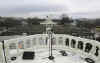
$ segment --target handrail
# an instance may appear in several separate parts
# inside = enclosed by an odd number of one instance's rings
[[[54,36],[54,40],[56,41],[52,41],[57,43],[51,43],[53,44],[53,48],[62,48],[68,50],[70,50],[76,53],[78,53],[82,56],[85,57],[89,57],[93,59],[98,62],[99,60],[100,62],[100,49],[99,51],[100,47],[100,42],[94,40],[86,39],[78,37],[68,35],[60,34],[55,34]],[[12,48],[12,50],[15,45],[15,47],[18,52],[20,49],[22,50],[26,50],[32,48],[32,51],[34,48],[34,51],[36,47],[36,49],[39,48],[47,48],[48,47],[48,43],[46,42],[47,40],[47,35],[45,34],[37,34],[35,35],[27,36],[19,38],[14,39],[4,40],[4,43],[7,48],[6,50],[9,49],[9,52],[11,50],[9,46],[10,46],[12,47]],[[79,49],[78,46],[81,47],[79,45],[79,41],[83,42],[83,46],[82,44],[83,49]],[[91,50],[85,48],[87,47],[86,44],[88,43],[93,46],[88,46],[92,49]],[[69,39],[69,45],[66,45],[66,39]],[[18,45],[19,47],[19,44],[21,44],[23,48],[20,47],[19,49]],[[31,46],[27,48],[26,45],[30,45]],[[11,45],[13,42],[14,45],[13,45],[11,46]],[[72,40],[75,40],[73,43]],[[6,54],[6,55],[10,55],[8,54],[10,53]],[[38,39],[41,38],[43,39]],[[74,44],[74,48],[73,46]],[[86,51],[88,50],[88,52]],[[20,42],[22,43],[19,43]],[[98,55],[95,55],[96,54]]]

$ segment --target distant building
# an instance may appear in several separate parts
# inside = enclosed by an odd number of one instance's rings
[[[95,33],[96,33],[95,35],[96,39],[98,37],[100,37],[100,26],[96,26]]]
[[[75,19],[71,24],[71,25],[76,26],[77,25],[77,21]]]

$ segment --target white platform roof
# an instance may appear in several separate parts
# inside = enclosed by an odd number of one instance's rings
[[[49,17],[46,21],[39,23],[42,24],[56,24],[58,23],[53,22]]]

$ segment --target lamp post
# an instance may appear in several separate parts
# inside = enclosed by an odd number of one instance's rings
[[[53,54],[52,53],[52,48],[53,42],[52,44],[53,40],[53,31],[52,30],[54,29],[52,29],[56,23],[54,22],[47,16],[47,20],[45,22],[39,23],[45,25],[46,27],[46,34],[48,35],[49,41],[49,55],[48,59],[51,60],[55,59],[54,58]]]

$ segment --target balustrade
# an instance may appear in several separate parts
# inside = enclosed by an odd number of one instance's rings
[[[98,41],[86,39],[78,37],[71,36],[67,35],[57,34],[53,37],[52,41],[53,39],[53,48],[58,48],[62,49],[60,48],[64,49],[69,50],[67,49],[74,51],[75,53],[79,53],[81,56],[86,57],[91,57],[92,55],[92,59],[93,59],[99,63],[100,59],[100,43]],[[16,50],[18,54],[20,50],[24,50],[22,51],[30,49],[31,50],[35,50],[39,48],[48,48],[48,44],[49,46],[48,41],[48,36],[44,34],[39,34],[37,35],[33,35],[19,38],[7,40],[4,40],[5,44],[6,55],[8,55],[7,57],[9,60],[9,56],[8,58],[9,54],[11,54],[7,52],[10,52],[12,50]],[[3,54],[2,47],[2,43],[0,43],[1,47],[0,45],[0,53],[1,51],[0,56],[1,59],[2,58],[1,60],[0,58],[0,63],[1,62],[3,63],[4,57],[2,56]]]

